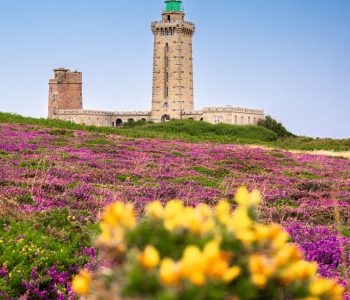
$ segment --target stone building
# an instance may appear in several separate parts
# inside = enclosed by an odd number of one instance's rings
[[[49,80],[49,94],[48,117],[89,125],[116,127],[128,122],[141,120],[157,122],[162,122],[172,119],[189,119],[205,121],[215,124],[221,123],[245,125],[250,124],[257,124],[258,120],[264,118],[264,110],[251,109],[227,106],[207,108],[200,110],[195,110],[194,105],[192,40],[195,30],[195,25],[185,20],[185,15],[181,0],[166,0],[161,21],[152,22],[151,27],[154,37],[153,83],[152,88],[152,104],[151,111],[141,111],[119,112],[92,110],[83,109],[82,86],[82,73],[62,68],[54,69],[54,78]]]

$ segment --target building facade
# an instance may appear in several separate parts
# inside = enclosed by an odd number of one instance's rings
[[[164,122],[171,119],[189,119],[205,121],[215,124],[220,123],[243,125],[255,124],[265,116],[263,110],[251,109],[227,106],[207,108],[200,110],[195,110],[194,105],[192,40],[195,32],[195,25],[185,20],[185,15],[181,0],[167,0],[165,9],[162,14],[162,21],[152,22],[151,27],[154,37],[153,79],[152,88],[152,104],[151,111],[143,112],[144,111],[115,112],[83,109],[82,86],[82,73],[62,68],[54,69],[54,78],[49,81],[49,106],[48,117],[89,125],[116,127],[128,122],[143,120],[157,122]]]

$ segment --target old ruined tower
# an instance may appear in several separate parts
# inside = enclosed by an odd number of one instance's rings
[[[59,119],[81,124],[100,126],[117,127],[127,123],[142,121],[165,122],[171,119],[188,119],[208,122],[214,124],[223,123],[235,125],[256,125],[259,120],[264,118],[264,110],[230,106],[218,107],[207,107],[196,111],[194,107],[193,84],[193,70],[192,39],[195,32],[195,24],[185,21],[185,15],[181,0],[166,0],[161,21],[152,22],[151,27],[154,39],[153,81],[151,111],[108,111],[83,109],[82,96],[82,73],[62,68],[54,69],[54,78],[49,80],[49,103],[48,118]]]
[[[51,118],[58,114],[59,110],[64,109],[83,109],[82,96],[82,72],[71,72],[70,70],[63,68],[59,68],[54,70],[54,79],[49,79],[49,98],[48,117]]]
[[[162,15],[162,21],[153,22],[151,28],[154,35],[154,50],[153,73],[152,100],[152,120],[156,122],[162,121],[174,118],[180,120],[184,111],[194,112],[193,89],[193,75],[192,52],[192,40],[195,30],[195,24],[185,21],[185,15],[181,0],[168,0],[164,11]]]

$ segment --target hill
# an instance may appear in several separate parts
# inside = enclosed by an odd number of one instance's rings
[[[209,123],[189,120],[175,120],[165,123],[158,124],[144,123],[127,124],[123,127],[119,128],[100,127],[81,125],[69,122],[58,120],[41,119],[21,116],[14,114],[0,112],[0,123],[28,124],[60,129],[79,130],[85,130],[91,132],[110,134],[115,134],[132,137],[157,138],[172,140],[180,140],[192,142],[213,142],[223,144],[253,144],[289,150],[306,150],[310,151],[317,150],[344,151],[350,151],[350,139],[339,139],[300,137],[291,136],[289,137],[278,137],[276,133],[266,128],[258,126],[246,126],[219,124],[214,125]]]
[[[349,179],[350,161],[346,159],[248,147],[243,145],[209,143],[192,143],[174,140],[150,139],[122,136],[110,133],[143,131],[160,130],[162,134],[172,128],[174,136],[181,126],[189,126],[187,122],[144,126],[139,128],[121,129],[87,128],[91,131],[66,129],[68,128],[83,129],[75,124],[10,116],[14,122],[0,123],[0,228],[0,298],[55,299],[70,293],[70,279],[81,268],[94,269],[98,261],[92,238],[98,231],[98,223],[101,212],[106,205],[117,200],[134,204],[141,215],[145,203],[157,199],[165,203],[172,199],[180,199],[192,207],[203,202],[213,206],[219,199],[226,198],[233,204],[233,195],[239,186],[243,185],[251,189],[256,188],[263,192],[263,203],[259,209],[259,219],[263,222],[274,222],[282,224],[305,253],[307,259],[317,261],[320,265],[320,273],[325,276],[333,276],[346,281],[344,270],[349,265],[348,254],[341,252],[350,247],[350,213],[349,206],[350,192]],[[31,120],[31,124],[17,124],[15,119],[23,122]],[[202,133],[195,131],[193,135],[197,137]]]

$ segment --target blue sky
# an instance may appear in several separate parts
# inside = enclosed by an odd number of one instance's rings
[[[197,30],[194,39],[194,63],[195,105],[197,109],[209,106],[229,105],[253,108],[262,108],[296,134],[325,137],[350,137],[350,0],[183,0],[187,19],[196,23]],[[82,71],[84,79],[84,108],[116,110],[149,110],[151,103],[153,37],[150,28],[150,22],[159,19],[163,8],[163,0],[124,1],[116,0],[1,0],[0,8],[0,110],[35,116],[47,116],[48,79],[52,77],[52,68],[65,67]]]

